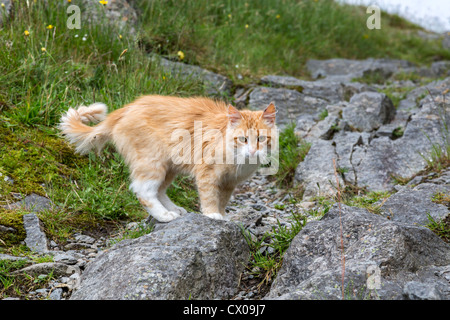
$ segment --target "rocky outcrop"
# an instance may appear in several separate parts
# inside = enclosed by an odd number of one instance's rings
[[[157,62],[162,69],[169,73],[187,80],[196,80],[202,82],[205,87],[205,92],[209,95],[217,96],[230,95],[233,83],[227,77],[202,68],[198,66],[186,64],[181,62],[172,61],[152,54],[153,61]]]
[[[416,103],[413,108],[395,109],[389,99],[383,93],[365,92],[354,95],[349,101],[327,106],[328,116],[324,119],[314,123],[314,119],[299,117],[297,130],[300,135],[311,142],[311,156],[306,156],[304,162],[299,165],[296,172],[296,180],[304,185],[306,190],[305,197],[313,197],[319,195],[333,195],[336,191],[328,182],[333,172],[331,159],[334,157],[338,163],[345,184],[351,184],[372,191],[392,191],[396,178],[410,178],[424,170],[434,149],[444,150],[449,143],[448,129],[450,125],[449,109],[450,105],[443,96],[446,89],[450,88],[450,78],[441,81],[430,83],[427,87],[411,93],[411,97],[419,96],[425,91],[429,94]]]
[[[164,225],[158,224],[153,232],[134,240],[126,240],[103,252],[89,265],[82,276],[80,285],[71,298],[76,300],[107,299],[210,299],[229,298],[236,293],[240,276],[249,258],[249,248],[238,226],[232,223],[214,220],[202,215],[188,213],[182,217]]]
[[[450,246],[426,228],[389,220],[362,209],[342,205],[342,217],[344,254],[341,249],[339,207],[336,205],[319,221],[308,223],[293,240],[283,259],[283,264],[267,298],[272,299],[406,299],[450,299]],[[345,258],[344,287],[344,297],[342,297],[342,264],[343,254]]]

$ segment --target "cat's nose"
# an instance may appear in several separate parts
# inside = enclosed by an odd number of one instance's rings
[[[256,149],[250,149],[249,152],[251,156],[252,154],[252,156],[256,153]]]

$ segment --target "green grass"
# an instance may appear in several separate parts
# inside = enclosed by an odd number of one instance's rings
[[[253,275],[261,280],[260,285],[269,285],[275,278],[278,271],[281,267],[284,253],[289,247],[292,240],[301,230],[306,223],[306,217],[296,212],[291,212],[291,222],[290,226],[281,225],[278,221],[277,227],[272,227],[272,231],[266,233],[260,240],[253,240],[249,232],[243,231],[243,233],[251,250],[251,257],[249,265],[247,267]],[[273,249],[270,253],[260,250],[264,247],[269,247]]]
[[[310,144],[298,137],[295,133],[295,123],[292,123],[284,128],[280,133],[279,140],[279,168],[274,177],[278,186],[286,188],[292,187],[296,169],[298,165],[308,153],[310,148]]]
[[[390,57],[410,60],[414,62],[428,63],[437,58],[443,59],[450,58],[450,53],[442,48],[439,41],[425,41],[413,33],[421,28],[395,15],[381,13],[382,28],[378,30],[368,30],[366,26],[367,15],[364,8],[345,5],[329,0],[316,1],[312,0],[292,1],[267,0],[239,1],[218,0],[202,2],[183,0],[158,2],[154,1],[138,0],[135,5],[143,9],[140,21],[143,26],[142,40],[147,50],[172,57],[180,50],[184,52],[186,62],[201,65],[220,72],[239,82],[239,75],[243,76],[242,83],[267,74],[287,74],[295,76],[307,76],[304,64],[308,58],[324,59],[337,57],[363,59],[370,57],[379,58]]]

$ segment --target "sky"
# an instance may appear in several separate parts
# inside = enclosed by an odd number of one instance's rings
[[[395,13],[415,23],[416,23],[429,30],[441,33],[450,31],[450,0],[337,0],[340,2],[352,4],[359,4],[367,6],[372,5],[378,5],[381,9],[390,13]]]

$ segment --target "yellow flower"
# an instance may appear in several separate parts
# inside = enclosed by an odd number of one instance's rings
[[[276,19],[280,19],[281,15],[280,17],[280,14],[277,14],[276,17]]]
[[[119,34],[119,39],[122,39],[122,35]]]
[[[49,30],[53,29],[54,27],[54,26],[50,24],[50,26],[49,24],[46,28]]]
[[[178,55],[179,60],[183,60],[185,58],[185,54],[181,51],[178,51],[177,55]]]
[[[163,78],[161,79],[166,80],[166,77],[164,76],[161,77]]]
[[[230,18],[231,20],[232,15],[230,14],[228,14],[228,18]]]
[[[5,4],[3,3],[1,3],[1,7],[4,8],[5,8]]]
[[[98,2],[104,6],[106,6],[106,5],[108,2],[109,1],[101,0]]]
[[[247,25],[246,23],[245,28],[248,29],[249,27],[248,23]]]
[[[70,3],[71,3],[72,0],[66,0]]]
[[[30,34],[28,30],[25,30],[24,33],[25,36],[29,36],[29,34]]]
[[[364,39],[368,39],[369,37],[369,35],[368,34],[364,34],[363,37]]]
[[[46,52],[46,48],[44,47],[42,47],[41,50],[42,52]]]

